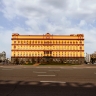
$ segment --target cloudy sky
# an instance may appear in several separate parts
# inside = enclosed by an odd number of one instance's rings
[[[94,53],[92,52],[96,51],[96,0],[0,0],[0,54],[2,51],[6,51],[8,59],[11,55],[11,37],[12,33],[27,34],[31,34],[29,35],[36,34],[44,34],[47,32],[49,32],[51,34],[64,34],[62,35],[68,34],[66,35],[73,34],[84,34],[85,38],[85,53]]]

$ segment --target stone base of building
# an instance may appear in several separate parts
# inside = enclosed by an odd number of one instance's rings
[[[24,57],[11,57],[11,62],[15,64],[20,64],[21,63],[22,64],[27,62],[34,63],[43,63],[41,62],[45,63],[56,62],[60,63],[64,63],[77,64],[83,64],[84,62],[84,57],[26,57],[28,58]]]

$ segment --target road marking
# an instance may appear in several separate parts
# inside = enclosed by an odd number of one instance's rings
[[[45,72],[39,72],[33,71],[33,73],[47,73]]]
[[[52,68],[50,67],[35,67],[38,68]]]
[[[85,67],[88,68],[92,68],[90,67]]]
[[[21,68],[13,68],[16,69],[23,69]]]
[[[62,69],[68,69],[70,68],[59,67]]]
[[[77,69],[82,69],[84,68],[74,67],[72,68]]]
[[[35,67],[38,68],[48,68],[46,67]]]
[[[61,67],[61,69],[73,70],[72,68],[67,68]]]
[[[2,66],[0,66],[0,67],[4,67]]]
[[[48,70],[51,71],[61,71],[59,70]]]
[[[39,81],[42,83],[65,83],[67,82],[57,81]]]
[[[57,76],[55,75],[37,75],[40,76]]]
[[[4,70],[14,70],[12,69],[1,69]]]

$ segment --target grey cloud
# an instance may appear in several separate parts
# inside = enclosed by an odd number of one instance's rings
[[[84,19],[91,22],[91,21],[93,21],[91,20],[96,18],[96,10],[95,5],[96,7],[96,1],[94,0],[40,0],[34,1],[36,0],[31,1],[31,0],[24,2],[23,0],[19,1],[21,0],[11,0],[6,2],[6,0],[2,0],[4,5],[5,5],[4,11],[3,11],[5,15],[7,18],[13,16],[13,18],[17,15],[22,15],[23,17],[30,18],[41,17],[48,18],[53,16],[58,18],[59,16],[64,17],[66,17],[74,19],[79,19],[77,20],[82,19],[80,20]],[[35,1],[35,4],[32,2]],[[7,16],[6,15],[9,15]]]
[[[45,16],[43,15],[47,13],[41,8],[39,8],[31,6],[27,6],[25,7],[21,7],[20,9],[22,13],[21,12],[22,16],[25,14],[25,17],[32,17],[30,16],[35,17],[35,16],[38,17]]]
[[[68,1],[66,0],[41,0],[42,3],[48,5],[49,7],[46,8],[48,8],[51,6],[55,7],[56,8],[66,8],[68,4],[67,5]]]

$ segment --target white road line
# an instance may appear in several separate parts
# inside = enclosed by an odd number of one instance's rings
[[[1,69],[4,70],[14,70],[12,69]]]
[[[4,67],[2,66],[0,66],[0,67]]]
[[[51,67],[35,67],[38,68],[53,68]]]
[[[13,68],[16,69],[23,69],[21,68]]]
[[[46,67],[35,67],[38,68],[48,68]]]
[[[42,83],[65,83],[67,82],[57,81],[39,81]]]
[[[57,76],[55,75],[37,75],[40,76]]]
[[[63,68],[65,67],[61,67],[59,68]]]
[[[84,68],[74,67],[72,68],[75,69],[82,69]]]
[[[48,70],[51,71],[61,71],[59,70]]]
[[[85,67],[88,68],[92,68],[90,67]]]
[[[62,69],[70,69],[70,67],[59,67]]]
[[[47,73],[45,72],[39,72],[33,71],[33,73]]]
[[[82,68],[76,68],[79,69],[84,69]]]

